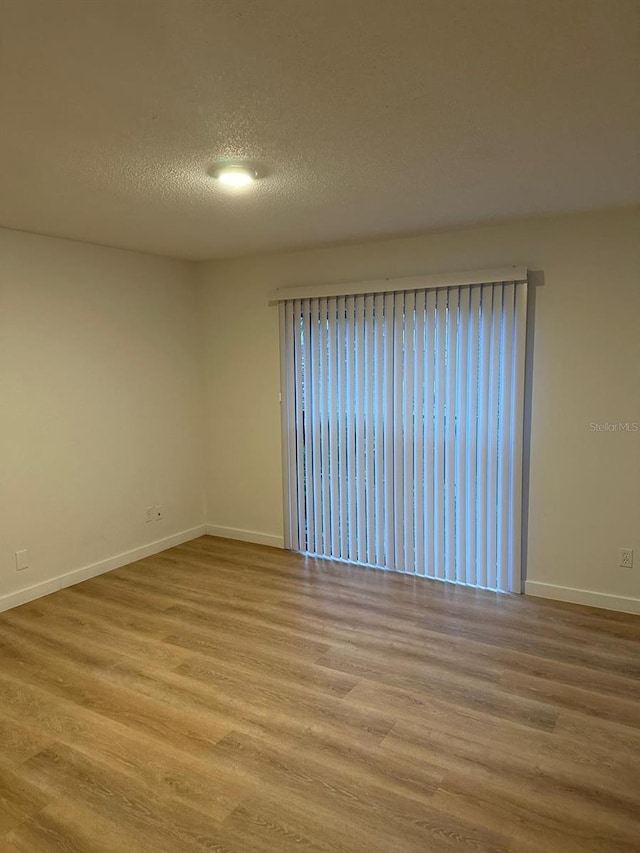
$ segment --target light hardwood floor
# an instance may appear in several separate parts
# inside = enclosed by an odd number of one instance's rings
[[[0,849],[13,853],[122,851],[249,853],[304,851],[358,853],[623,853],[638,853],[640,843],[640,619],[576,606],[473,591],[400,575],[310,559],[264,547],[205,537],[0,615]]]

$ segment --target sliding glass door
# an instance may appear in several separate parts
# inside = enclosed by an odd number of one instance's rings
[[[526,281],[510,281],[466,286],[283,300],[280,305],[287,546],[299,551],[496,590],[521,592],[521,477],[526,298]]]

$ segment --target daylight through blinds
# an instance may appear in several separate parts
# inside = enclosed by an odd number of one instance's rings
[[[287,492],[286,545],[294,550],[502,591],[521,591],[521,478],[526,299],[526,282],[518,282],[281,301],[279,308],[282,354],[283,440]]]

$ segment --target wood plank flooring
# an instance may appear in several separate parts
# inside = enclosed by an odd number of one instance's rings
[[[311,559],[273,549],[204,536],[192,542],[0,615],[0,850],[12,853],[144,851],[243,853],[573,853],[638,853],[640,849],[640,618],[524,597],[495,595],[384,572]]]

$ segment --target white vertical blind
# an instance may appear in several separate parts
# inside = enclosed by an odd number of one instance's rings
[[[518,280],[432,289],[284,300],[280,302],[286,545],[295,550],[496,590],[520,592],[521,481],[526,309],[526,281]]]

